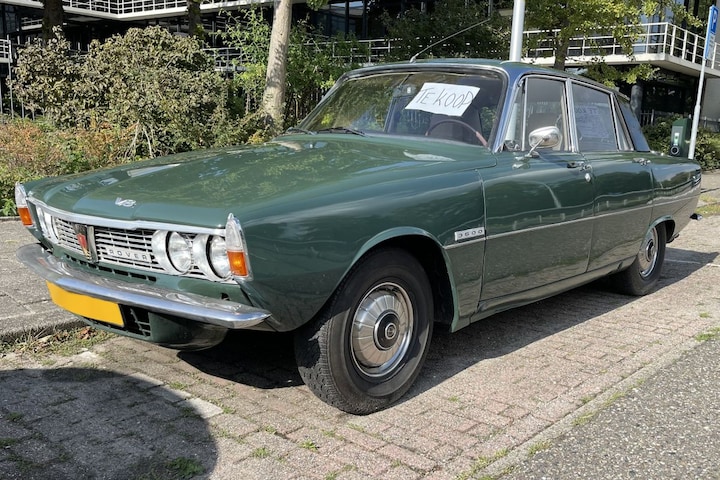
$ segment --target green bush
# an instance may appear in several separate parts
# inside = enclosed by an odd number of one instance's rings
[[[715,132],[705,129],[699,129],[696,138],[695,153],[694,157],[701,166],[703,170],[714,170],[720,168],[720,133]],[[653,150],[665,153],[669,151],[672,124],[679,116],[668,117],[657,120],[653,125],[647,125],[643,127],[643,131],[650,146]]]
[[[0,215],[15,215],[14,194],[14,183],[45,177],[73,173],[124,163],[134,159],[127,149],[133,131],[127,129],[123,130],[107,125],[94,126],[86,128],[59,129],[49,124],[27,120],[16,120],[7,122],[0,121]]]
[[[651,149],[658,152],[668,152],[670,145],[670,135],[672,124],[679,116],[675,116],[671,117],[664,117],[656,120],[654,124],[644,126],[642,130],[646,138]]]
[[[695,158],[700,164],[703,170],[714,170],[720,168],[720,133],[711,132],[707,130],[701,129],[698,133],[696,141]]]
[[[220,122],[227,120],[227,83],[214,68],[214,62],[195,38],[175,36],[160,26],[142,29],[131,28],[123,36],[115,35],[103,43],[93,42],[87,55],[71,54],[68,41],[58,38],[44,43],[36,41],[21,50],[13,82],[14,91],[25,106],[42,114],[47,122],[58,127],[72,129],[79,125],[88,128],[99,122],[108,122],[122,130],[131,129],[133,133],[127,146],[132,155],[153,156],[209,146],[215,143],[215,133]]]

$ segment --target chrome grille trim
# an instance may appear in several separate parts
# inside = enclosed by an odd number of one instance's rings
[[[46,235],[46,238],[59,246],[85,259],[85,255],[79,241],[75,228],[78,220],[92,221],[96,223],[82,223],[90,227],[87,231],[92,232],[93,249],[97,256],[97,263],[169,275],[179,275],[166,269],[158,262],[153,252],[152,241],[155,231],[173,231],[194,236],[204,234],[224,236],[224,229],[208,229],[142,221],[130,222],[112,221],[81,215],[69,214],[47,206],[40,202],[35,202],[34,205],[38,212],[42,210],[52,216],[53,239]],[[223,280],[209,278],[196,264],[181,276],[230,283],[234,281],[230,278]],[[120,225],[142,226],[145,228],[119,228]],[[148,226],[163,227],[151,230]]]
[[[175,231],[192,234],[203,234],[224,236],[225,231],[224,226],[221,228],[211,228],[141,220],[120,220],[66,212],[47,205],[43,202],[33,197],[32,191],[28,193],[27,202],[32,205],[49,213],[54,217],[60,218],[69,222],[102,227],[124,230],[158,230]]]

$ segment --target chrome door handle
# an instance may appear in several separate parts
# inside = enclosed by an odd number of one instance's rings
[[[578,169],[582,171],[588,170],[592,170],[592,166],[584,161],[572,161],[567,163],[567,168]]]
[[[633,158],[633,162],[636,163],[640,164],[642,166],[646,166],[651,163],[651,160],[643,157],[635,157],[637,158]]]

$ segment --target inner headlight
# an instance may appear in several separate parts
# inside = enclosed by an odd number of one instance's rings
[[[176,232],[172,232],[168,237],[167,244],[167,251],[168,257],[174,268],[181,273],[186,273],[192,267],[192,242],[182,235]]]

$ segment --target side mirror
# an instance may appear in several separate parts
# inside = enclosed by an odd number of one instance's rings
[[[535,151],[539,148],[551,148],[560,144],[562,137],[559,128],[555,126],[549,126],[547,127],[543,127],[533,130],[529,135],[529,141],[531,148],[527,155],[529,157],[535,156],[537,155]]]

